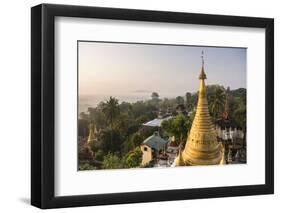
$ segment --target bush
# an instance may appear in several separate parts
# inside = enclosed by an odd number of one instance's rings
[[[105,156],[102,164],[102,168],[105,169],[118,169],[122,168],[122,164],[120,158],[119,160],[118,156],[111,153],[110,153]]]
[[[82,163],[84,164],[79,165],[79,170],[93,170],[97,168],[87,163]]]
[[[140,148],[138,146],[134,151],[130,152],[124,157],[123,162],[125,167],[128,168],[132,168],[139,167],[141,163],[142,159],[142,152]]]
[[[98,150],[95,155],[95,159],[99,161],[103,161],[104,157],[104,152],[102,150]]]

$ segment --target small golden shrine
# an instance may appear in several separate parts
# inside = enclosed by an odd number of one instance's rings
[[[92,121],[89,125],[89,135],[87,140],[87,144],[89,144],[93,143],[94,139],[95,141],[96,132],[96,128],[93,122]]]

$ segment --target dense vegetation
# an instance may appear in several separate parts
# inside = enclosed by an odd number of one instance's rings
[[[170,136],[175,136],[176,145],[185,143],[188,131],[190,130],[195,113],[197,101],[198,93],[190,93],[170,99],[166,98],[161,99],[157,92],[153,92],[150,100],[131,103],[124,102],[120,103],[116,98],[112,97],[105,102],[100,102],[98,106],[94,108],[88,108],[88,112],[82,112],[79,117],[79,170],[100,169],[131,168],[140,166],[142,154],[140,148],[140,144],[155,131],[159,130],[162,137],[167,138]],[[207,86],[207,96],[211,115],[214,121],[220,117],[223,112],[227,110],[229,117],[245,130],[246,128],[246,89],[241,88],[236,90],[230,90],[218,85]],[[162,122],[161,128],[144,128],[142,124],[160,116],[166,116],[167,114],[172,115],[172,119]],[[95,140],[90,147],[85,147],[81,141],[86,140],[89,133],[89,123],[94,123],[96,130],[96,135]],[[179,113],[176,110],[178,105],[184,105],[189,115]],[[226,99],[228,102],[228,109],[225,108]]]

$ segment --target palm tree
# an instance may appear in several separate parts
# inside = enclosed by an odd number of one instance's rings
[[[185,97],[186,107],[189,112],[191,109],[192,104],[191,103],[192,94],[188,92],[186,92]]]
[[[118,102],[119,101],[115,98],[110,96],[109,100],[107,100],[104,104],[103,102],[102,111],[104,113],[106,117],[108,122],[109,122],[111,131],[111,146],[112,144],[112,131],[114,122],[116,118],[119,114],[120,112]]]
[[[209,105],[211,114],[212,114],[214,118],[217,118],[222,112],[224,108],[226,97],[225,92],[222,88],[218,87],[217,87],[214,92],[214,93],[210,95]]]
[[[241,101],[240,101],[237,108],[234,112],[234,116],[236,121],[240,127],[241,127],[244,131],[246,127],[246,104]]]
[[[119,113],[118,99],[117,101],[117,99],[110,96],[110,99],[105,102],[102,107],[102,111],[105,115],[111,127],[113,126],[114,121]]]

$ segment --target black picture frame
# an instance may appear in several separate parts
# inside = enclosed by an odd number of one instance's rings
[[[269,18],[246,17],[202,14],[155,11],[142,10],[120,9],[96,7],[58,5],[48,4],[42,4],[31,8],[31,204],[43,209],[50,208],[70,207],[113,204],[147,202],[176,200],[206,198],[268,194],[274,193],[274,20]],[[154,22],[230,26],[258,28],[264,28],[266,36],[265,59],[265,95],[266,93],[265,120],[265,184],[258,185],[232,186],[210,188],[188,189],[122,193],[63,196],[57,197],[54,195],[55,183],[54,159],[55,107],[55,85],[54,52],[55,48],[54,39],[54,21],[57,16],[69,17],[92,18]]]

